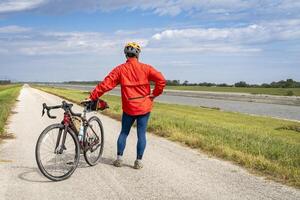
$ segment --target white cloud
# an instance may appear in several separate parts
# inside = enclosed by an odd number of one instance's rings
[[[11,26],[0,27],[0,33],[21,33],[28,32],[32,29],[23,27],[13,25]]]
[[[230,28],[201,28],[179,29],[167,29],[162,31],[143,29],[132,32],[128,30],[119,30],[112,34],[95,32],[60,32],[38,31],[29,28],[16,26],[10,26],[0,27],[0,45],[2,50],[0,54],[5,54],[6,50],[15,54],[34,55],[63,55],[90,54],[103,55],[120,54],[125,43],[131,41],[137,41],[144,47],[143,50],[158,53],[177,52],[181,54],[192,52],[201,52],[244,53],[256,53],[264,50],[263,46],[267,43],[279,41],[291,41],[300,39],[300,20],[295,19],[293,20],[286,20],[254,24],[243,27]]]
[[[300,2],[295,0],[162,0],[158,1],[148,0],[117,0],[113,1],[101,0],[35,0],[28,1],[22,0],[3,0],[0,4],[0,13],[11,12],[17,12],[25,10],[36,9],[41,13],[46,13],[53,14],[58,13],[62,14],[67,12],[80,11],[85,11],[92,12],[101,10],[105,12],[114,10],[125,9],[133,12],[136,10],[148,11],[160,15],[164,15],[175,16],[181,14],[191,16],[210,21],[246,19],[250,20],[261,19],[270,19],[276,17],[277,19],[295,17],[300,17]]]
[[[195,45],[197,44],[192,45],[178,46],[179,47],[169,46],[166,45],[160,48],[156,47],[150,47],[145,50],[148,51],[159,53],[162,55],[165,54],[172,52],[173,53],[177,53],[182,56],[186,54],[187,55],[191,53],[193,53],[192,54],[201,52],[202,53],[223,53],[230,54],[235,53],[233,54],[240,53],[255,53],[260,52],[263,50],[259,48],[253,48],[245,46],[238,45],[232,44],[221,43],[217,44],[207,44]]]
[[[36,30],[23,27],[13,26],[9,26],[5,27],[0,27],[0,43],[1,49],[0,54],[5,54],[9,51],[11,54],[34,55],[60,55],[93,54],[109,55],[118,53],[124,47],[125,43],[133,40],[139,42],[143,46],[147,46],[147,40],[143,38],[133,37],[130,35],[123,35],[113,34],[113,35],[96,32],[62,32],[36,31]]]
[[[2,2],[0,2],[0,13],[16,12],[18,11],[29,10],[38,7],[44,3],[48,2],[46,1],[48,0],[32,0],[28,1],[24,0],[2,0]]]
[[[245,27],[231,28],[204,28],[182,29],[170,29],[154,34],[149,42],[149,47],[167,47],[171,49],[175,49],[176,51],[184,49],[187,51],[194,51],[198,49],[200,51],[209,51],[240,52],[244,51],[253,52],[259,51],[259,46],[264,43],[285,40],[300,39],[300,20],[296,19],[297,20],[285,20],[274,22],[268,22],[250,25]]]
[[[237,12],[242,10],[251,8],[255,6],[259,0],[246,1],[242,0],[177,0],[162,0],[158,1],[146,0],[120,0],[116,1],[98,0],[85,0],[84,2],[81,0],[50,0],[48,4],[45,7],[51,8],[52,11],[62,12],[62,10],[66,11],[81,10],[86,10],[93,11],[97,10],[108,11],[120,9],[127,9],[132,11],[137,10],[146,10],[150,11],[159,15],[169,15],[174,16],[185,12],[190,13],[205,12],[216,13],[221,14],[231,12]]]

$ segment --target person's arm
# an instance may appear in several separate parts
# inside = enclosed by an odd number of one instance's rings
[[[103,81],[99,83],[91,93],[90,95],[90,99],[94,101],[95,100],[96,100],[100,97],[106,92],[111,90],[119,84],[120,75],[119,73],[119,69],[120,68],[116,67],[107,75]]]
[[[155,83],[155,87],[153,91],[152,90],[152,95],[151,95],[153,98],[158,96],[162,93],[164,88],[166,84],[166,81],[161,72],[157,71],[157,70],[150,66],[149,71],[150,69],[149,74],[149,80],[154,82]]]

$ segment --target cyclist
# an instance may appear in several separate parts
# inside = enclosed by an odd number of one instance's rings
[[[166,83],[165,79],[162,74],[155,69],[150,65],[139,62],[139,55],[141,51],[141,47],[135,42],[131,42],[125,45],[124,51],[127,61],[124,63],[116,67],[106,76],[104,80],[97,85],[90,95],[90,99],[94,101],[96,100],[106,92],[111,90],[119,84],[121,85],[122,107],[123,111],[122,120],[122,128],[117,143],[117,159],[112,163],[117,167],[122,167],[122,158],[126,143],[126,139],[135,120],[137,121],[137,135],[138,139],[137,144],[137,155],[134,164],[134,169],[139,169],[143,167],[142,160],[146,144],[146,132],[148,120],[151,112],[154,98],[158,96],[162,93]],[[150,81],[154,81],[155,85],[154,89],[151,93]]]

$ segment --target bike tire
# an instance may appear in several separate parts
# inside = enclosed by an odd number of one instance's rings
[[[103,153],[104,145],[104,131],[103,126],[101,121],[98,117],[94,116],[93,116],[88,120],[88,124],[90,124],[94,121],[97,124],[100,131],[100,135],[98,136],[100,139],[100,144],[98,148],[96,149],[99,149],[98,154],[97,154],[95,159],[91,159],[88,154],[90,150],[89,149],[84,151],[84,157],[87,163],[91,166],[93,166],[97,164]]]
[[[35,150],[35,155],[37,164],[39,169],[44,176],[53,181],[60,181],[64,180],[68,178],[73,174],[77,167],[79,162],[80,156],[80,146],[77,138],[74,132],[69,128],[68,127],[67,134],[72,137],[71,138],[74,143],[75,147],[75,154],[74,161],[72,165],[73,167],[66,173],[60,176],[55,176],[45,169],[44,163],[42,162],[40,153],[44,138],[46,141],[46,136],[49,137],[49,134],[52,130],[57,129],[61,129],[63,133],[65,126],[62,124],[53,124],[44,129],[43,131],[38,138]],[[55,150],[55,145],[54,148]]]

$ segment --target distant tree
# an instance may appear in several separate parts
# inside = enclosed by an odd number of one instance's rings
[[[198,83],[199,86],[208,86],[206,87],[216,86],[216,84],[215,83],[201,82],[203,83]]]
[[[271,87],[270,86],[270,84],[264,83],[263,84],[262,83],[260,87],[267,88]]]
[[[175,86],[180,85],[180,80],[167,80],[167,85]]]
[[[285,80],[281,80],[277,82],[274,81],[268,84],[269,83],[257,84],[248,84],[244,81],[242,81],[238,82],[233,85],[228,84],[224,83],[219,84],[207,82],[194,83],[190,83],[188,82],[190,81],[186,80],[182,83],[178,80],[166,80],[168,86],[177,86],[181,85],[186,86],[197,86],[216,87],[214,86],[223,87],[234,87],[232,86],[239,87],[252,87],[271,88],[300,88],[300,82],[298,82],[292,79],[287,79]],[[68,81],[62,83],[73,84],[86,84],[95,85],[99,83],[99,81]],[[12,82],[9,80],[0,80],[0,84],[8,84]],[[151,85],[154,85],[154,82],[150,82]]]
[[[220,83],[222,84],[217,84],[217,86],[222,87],[229,87],[229,85],[225,83]]]
[[[245,81],[241,81],[236,83],[233,85],[236,87],[248,87],[249,86]]]
[[[285,88],[294,88],[296,86],[296,82],[292,79],[287,79],[285,84]]]
[[[6,84],[10,84],[12,82],[9,80],[0,80],[0,86],[2,83],[2,85]]]
[[[300,85],[300,82],[297,82],[292,79],[286,79],[288,80],[283,80],[276,82],[272,82],[269,86],[269,87],[276,88],[294,88],[298,87],[299,89]]]
[[[176,85],[180,85],[180,80],[173,80],[173,84]]]
[[[185,86],[187,86],[189,82],[186,80],[185,80],[183,84]]]

